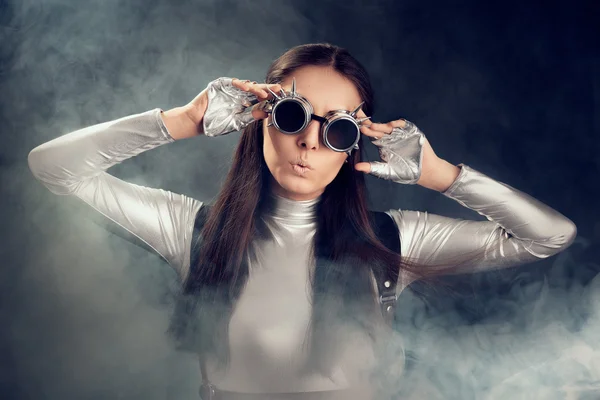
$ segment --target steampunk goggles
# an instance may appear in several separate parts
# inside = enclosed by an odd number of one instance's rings
[[[363,122],[371,117],[357,119],[356,115],[364,103],[363,102],[351,112],[344,110],[333,110],[322,116],[315,115],[313,107],[310,102],[296,91],[296,81],[293,77],[291,92],[285,92],[282,88],[278,94],[267,88],[274,98],[265,101],[261,109],[271,116],[272,121],[267,126],[274,126],[281,132],[288,135],[292,135],[302,132],[312,120],[320,121],[320,131],[323,142],[330,149],[337,152],[346,152],[349,156],[353,150],[359,148],[358,143],[360,139],[360,127]]]

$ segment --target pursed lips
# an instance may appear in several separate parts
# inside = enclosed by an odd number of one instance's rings
[[[289,162],[293,165],[296,165],[307,168],[307,169],[312,170],[312,167],[308,163],[301,160],[299,161]]]

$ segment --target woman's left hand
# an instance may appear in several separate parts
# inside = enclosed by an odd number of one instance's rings
[[[404,184],[417,184],[428,187],[427,181],[432,175],[441,159],[436,155],[425,136],[415,124],[404,119],[400,119],[386,123],[375,123],[368,121],[363,122],[361,126],[361,132],[371,138],[373,144],[379,147],[379,153],[383,162],[376,161],[370,162],[360,162],[355,165],[356,170],[371,174],[381,178]]]

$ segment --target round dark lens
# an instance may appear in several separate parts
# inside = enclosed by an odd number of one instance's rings
[[[346,150],[353,146],[359,132],[356,125],[350,121],[345,119],[341,119],[333,122],[329,127],[327,134],[327,140],[331,146],[337,149]]]
[[[277,124],[283,132],[295,132],[300,130],[305,121],[305,114],[301,105],[294,101],[287,101],[278,105],[274,117]]]

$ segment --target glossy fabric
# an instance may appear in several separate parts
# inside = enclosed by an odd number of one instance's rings
[[[373,144],[379,148],[379,155],[382,161],[371,161],[370,164],[371,169],[370,173],[377,177],[402,184],[416,184],[419,180],[422,172],[423,150],[423,145],[425,142],[425,136],[416,125],[407,120],[404,120],[405,124],[403,128],[395,126],[390,134],[385,134],[380,138],[372,141]]]
[[[207,85],[207,93],[208,103],[203,118],[203,131],[206,136],[213,137],[222,135],[242,129],[254,120],[252,113],[252,107],[248,106],[259,101],[254,94],[242,90],[232,85],[233,78],[226,77],[222,77],[214,80]]]
[[[347,338],[353,349],[343,361],[333,381],[321,376],[306,376],[299,374],[297,367],[303,356],[302,346],[310,314],[307,280],[310,266],[310,241],[315,230],[314,205],[318,198],[301,203],[274,196],[273,209],[263,217],[272,234],[272,239],[253,243],[259,262],[252,266],[248,284],[241,296],[230,325],[231,369],[224,374],[210,368],[209,378],[222,390],[257,392],[293,392],[307,390],[327,390],[346,387],[363,364],[369,364],[370,350],[362,347],[363,339],[358,333]],[[158,108],[85,128],[63,135],[32,150],[28,159],[30,168],[35,177],[55,194],[76,196],[151,246],[184,278],[189,271],[190,245],[195,215],[203,203],[184,195],[128,183],[107,173],[109,167],[143,152],[174,141],[164,125]],[[401,240],[401,254],[428,268],[441,261],[483,248],[483,262],[463,266],[459,272],[514,266],[548,257],[568,247],[576,235],[576,228],[568,218],[537,200],[462,163],[458,179],[442,194],[486,217],[487,221],[454,219],[421,211],[394,209],[388,211],[396,223]],[[398,293],[416,278],[406,273],[400,273]]]

